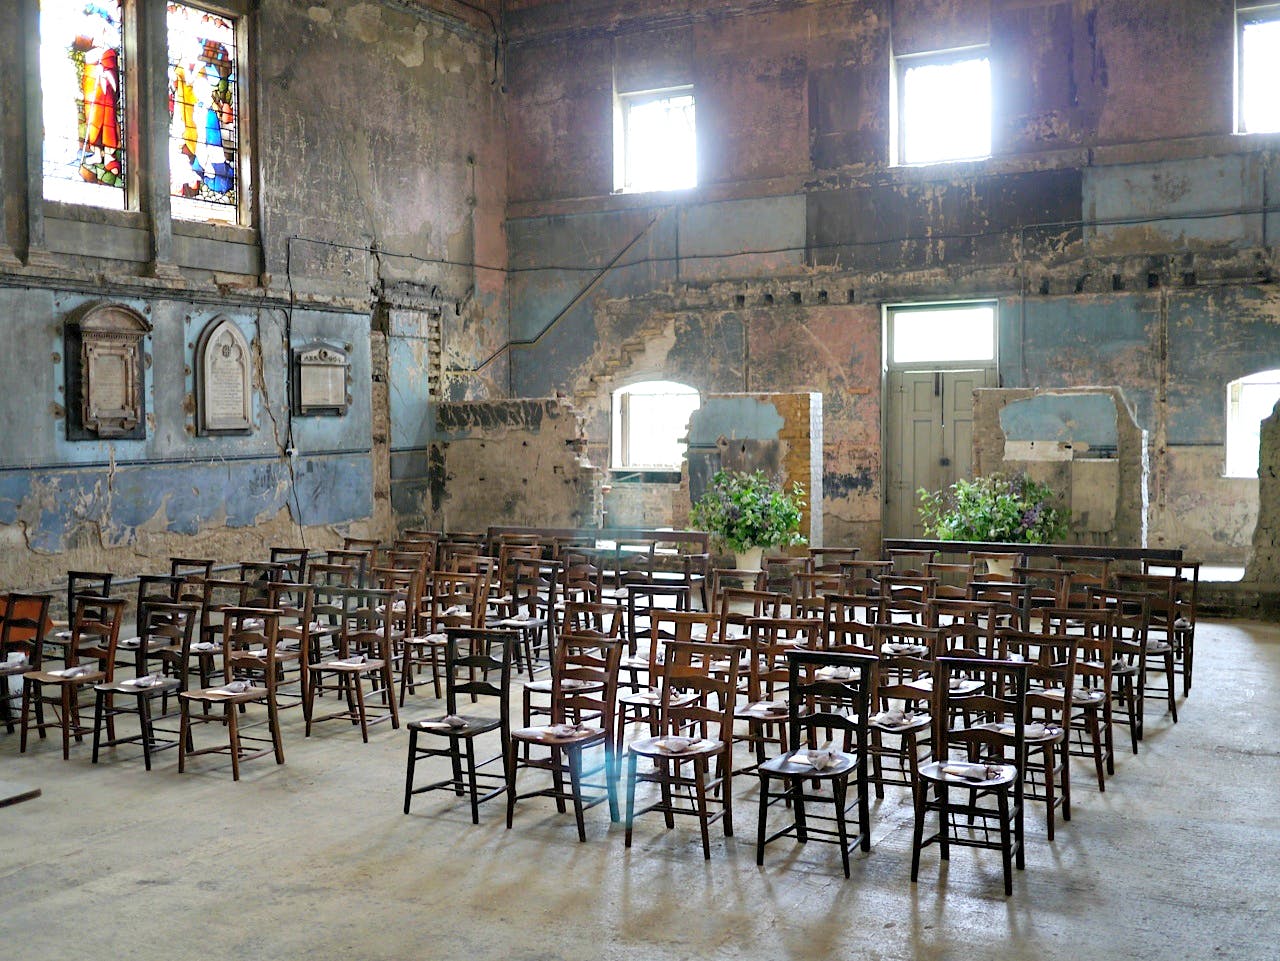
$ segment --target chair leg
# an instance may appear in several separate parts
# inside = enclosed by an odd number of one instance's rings
[[[637,754],[629,752],[627,755],[626,794],[625,847],[629,849],[632,845],[632,840],[635,804],[635,793],[637,773]]]
[[[1005,896],[1012,896],[1012,848],[1009,818],[1009,793],[1001,789],[998,793],[999,816],[1001,837],[1001,848]]]
[[[151,747],[154,737],[150,713],[150,698],[140,693],[137,697],[137,703],[140,729],[142,738],[145,771],[151,771]],[[96,718],[95,720],[95,744],[98,736]]]
[[[104,700],[105,696],[103,692],[96,692],[94,715],[94,728],[92,754],[92,763],[96,765],[99,761],[99,753],[101,729],[103,718]],[[148,756],[147,770],[150,770],[149,760]]]
[[[766,771],[758,770],[760,777],[760,792],[756,854],[756,860],[757,866],[763,866],[765,841],[767,828],[767,815],[770,777]]]
[[[704,757],[694,759],[694,782],[701,837],[704,856],[704,860],[710,860],[709,827],[709,813],[706,794],[706,785],[708,770],[708,760]]]
[[[506,825],[508,829],[512,828],[516,798],[517,772],[518,757],[514,744],[505,754],[506,779],[507,785],[507,808]]]
[[[787,779],[787,789],[793,800],[796,832],[797,840],[804,845],[808,840],[806,812],[804,802],[803,778],[792,777]]]
[[[406,771],[403,813],[408,816],[410,811],[414,773],[416,762],[416,753],[418,730],[410,728],[409,750]]]
[[[239,735],[236,705],[229,701],[224,704],[224,714],[227,727],[232,761],[233,781],[239,781],[240,740]]]
[[[577,829],[580,842],[585,842],[586,838],[581,781],[581,750],[571,747],[564,752],[569,770],[572,798]]]
[[[471,811],[473,824],[479,824],[478,790],[474,738],[466,738],[465,742],[467,761],[467,769]]]
[[[179,701],[180,719],[178,769],[180,773],[184,773],[187,753],[191,748],[190,715],[190,700],[180,697]]]
[[[268,721],[273,744],[273,749],[277,765],[281,765],[285,763],[283,747],[283,740],[279,722],[279,711],[275,697],[275,693],[273,689],[268,695],[267,705],[268,709]]]
[[[843,777],[836,777],[832,783],[832,788],[839,844],[841,853],[843,871],[846,878],[850,878],[850,861],[848,843],[848,836],[845,810],[847,787],[847,779]],[[865,791],[861,794],[865,800]]]
[[[910,881],[915,884],[918,880],[920,859],[923,842],[923,831],[928,789],[927,785],[921,784],[913,787],[915,816],[914,821]]]
[[[61,717],[62,751],[64,760],[69,759],[70,736],[71,732],[73,703],[72,690],[72,685],[67,683],[59,684],[61,700]]]

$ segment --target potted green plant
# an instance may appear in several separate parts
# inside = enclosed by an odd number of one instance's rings
[[[715,549],[736,554],[738,569],[759,570],[764,549],[806,543],[800,532],[801,513],[805,505],[803,487],[795,482],[789,492],[762,471],[749,472],[720,469],[714,474],[705,491],[690,512],[690,524],[709,533]]]
[[[971,480],[961,480],[939,492],[930,492],[922,488],[918,491],[921,501],[919,512],[926,536],[940,540],[1043,544],[1062,540],[1067,534],[1069,513],[1053,505],[1057,498],[1050,486],[1033,481],[1026,473],[1006,474],[998,472]]]

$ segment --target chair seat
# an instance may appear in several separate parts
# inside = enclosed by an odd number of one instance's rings
[[[551,726],[523,728],[513,731],[511,735],[513,739],[552,746],[586,744],[605,738],[603,729],[577,725],[549,725]]]
[[[144,685],[136,684],[137,678],[94,685],[95,692],[113,693],[132,695],[153,696],[172,693],[180,689],[181,683],[179,679],[174,677],[158,678],[155,683]]]
[[[362,673],[374,670],[380,670],[385,667],[385,661],[380,659],[367,659],[356,661],[338,659],[323,661],[311,668],[342,673]]]
[[[1036,722],[1024,724],[1024,740],[1029,745],[1035,745],[1053,743],[1063,740],[1065,736],[1065,729],[1055,725],[1047,725]],[[973,729],[993,731],[1009,738],[1013,738],[1015,733],[1014,725],[1007,723],[982,723],[973,726]]]
[[[891,733],[902,733],[927,729],[932,722],[930,715],[926,713],[914,713],[908,718],[902,716],[900,712],[883,712],[869,716],[868,721],[868,727]]]
[[[975,679],[965,678],[952,679],[950,690],[953,696],[971,694],[978,692],[983,689],[983,682]],[[925,692],[933,692],[933,681],[931,677],[924,677],[907,682],[905,686]]]
[[[780,722],[787,720],[789,714],[789,710],[785,702],[775,701],[760,701],[737,707],[734,712],[735,719],[762,720]]]
[[[1148,640],[1146,647],[1148,653],[1164,654],[1169,653],[1172,649],[1172,645],[1168,642],[1157,640]]]
[[[1092,688],[1078,688],[1073,689],[1072,698],[1074,704],[1083,704],[1100,703],[1105,700],[1106,692],[1100,689]]]
[[[23,660],[0,663],[0,677],[6,677],[28,673],[30,670],[30,665],[25,659]]]
[[[656,707],[661,703],[662,693],[653,688],[642,691],[619,696],[617,700],[619,704],[636,707]],[[676,706],[693,703],[697,696],[685,693],[672,695],[671,703]]]
[[[217,688],[201,689],[179,693],[180,698],[189,701],[198,701],[202,703],[230,703],[249,702],[265,698],[268,694],[268,689],[264,687],[249,687],[242,691],[229,691],[224,688]]]
[[[630,743],[626,746],[631,753],[650,758],[675,758],[680,759],[713,755],[721,752],[724,747],[724,741],[709,739],[684,739],[693,742],[684,751],[672,751],[665,746],[670,736],[660,736],[640,739]]]
[[[107,676],[104,672],[96,670],[88,670],[87,672],[68,677],[64,674],[64,670],[74,670],[68,669],[49,671],[28,671],[23,674],[24,680],[33,680],[43,684],[72,684],[76,686],[103,681]]]
[[[788,776],[802,776],[806,778],[819,779],[830,778],[845,775],[856,766],[856,756],[840,752],[831,752],[830,761],[826,767],[820,769],[810,760],[811,752],[803,748],[770,759],[760,764],[758,769],[773,774]]]
[[[601,682],[590,681],[581,679],[567,678],[561,681],[564,689],[584,692],[603,690],[604,686]],[[536,693],[551,693],[553,689],[553,681],[548,679],[538,681],[528,682],[523,685],[525,691]]]
[[[457,715],[465,724],[457,725],[446,723],[444,717],[420,719],[408,722],[409,729],[446,736],[470,737],[502,728],[501,718]]]
[[[1013,765],[1001,764],[987,765],[956,761],[946,762],[930,762],[920,766],[918,773],[921,778],[937,783],[946,783],[964,787],[987,788],[1002,788],[1014,785],[1018,770]],[[986,777],[979,777],[979,768],[985,768]]]

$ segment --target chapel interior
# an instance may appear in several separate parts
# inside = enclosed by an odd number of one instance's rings
[[[34,623],[0,606],[0,670],[0,939],[5,957],[547,959],[1272,957],[1277,937],[1280,671],[1280,2],[1215,0],[4,0],[0,19],[0,598],[49,596]],[[628,816],[630,789],[703,763],[642,753],[665,713],[675,654],[659,656],[656,623],[701,624],[669,650],[727,635],[717,568],[749,574],[690,517],[720,468],[764,472],[803,489],[801,544],[767,559],[743,588],[808,611],[830,647],[833,595],[880,598],[860,710],[862,738],[901,630],[941,639],[942,597],[998,605],[968,579],[970,557],[928,540],[918,494],[991,473],[1025,475],[1054,489],[1072,551],[1027,544],[999,606],[1002,643],[1029,645],[1035,593],[1074,637],[1108,602],[1107,663],[1135,604],[1145,617],[1130,677],[1116,660],[1098,704],[1019,718],[1013,792],[990,765],[977,782],[1019,811],[1014,841],[958,823],[949,855],[915,830],[935,816],[923,745],[902,781],[875,785],[871,749],[808,760],[769,786],[765,757],[785,754],[801,656],[779,655],[791,685],[772,702],[745,653],[708,817]],[[475,819],[461,760],[414,751],[458,743],[441,716],[462,713],[440,688],[465,632],[509,633],[502,694],[517,734]],[[838,816],[862,846],[776,840],[758,849],[757,806],[784,782],[827,803],[852,756],[868,809]],[[379,638],[309,666],[313,601],[296,617],[306,563],[343,568],[339,593],[383,590]],[[577,589],[616,606],[607,707],[578,715],[558,673],[575,650],[563,610]],[[135,653],[148,575],[194,605],[182,661]],[[70,675],[80,628],[114,618],[102,692]],[[230,611],[209,634],[210,592],[237,578],[260,587],[265,618]],[[930,751],[965,710],[934,663]],[[458,622],[446,571],[478,577],[477,612]],[[259,637],[244,690],[232,690],[231,636]],[[237,763],[181,743],[236,749],[236,721],[269,752]],[[599,761],[610,788],[576,813],[579,770]],[[1040,784],[1024,783],[1037,740],[1057,731],[1064,774],[1046,749]],[[803,804],[779,797],[767,823],[804,832]],[[1005,645],[996,661],[1024,686],[1037,672]],[[563,794],[508,801],[506,762],[525,787]],[[757,601],[741,644],[774,630]],[[76,592],[75,572],[113,572],[91,595]],[[117,687],[152,670],[173,692]],[[627,568],[626,544],[644,541],[650,569]],[[28,627],[46,664],[16,651]],[[586,567],[597,594],[567,580]]]

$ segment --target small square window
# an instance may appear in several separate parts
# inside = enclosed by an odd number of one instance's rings
[[[678,383],[663,381],[650,381],[621,388],[613,393],[612,463],[613,469],[679,470],[685,454],[685,442],[690,416],[700,405],[700,396],[696,389]]]
[[[897,164],[924,164],[989,157],[991,153],[992,105],[990,62],[985,54],[970,50],[897,58],[898,129]]]
[[[918,364],[936,365],[963,362],[993,362],[996,355],[996,305],[992,303],[956,303],[932,305],[904,305],[889,307],[887,313],[890,323],[890,362],[895,366]]]
[[[1275,95],[1280,86],[1280,3],[1239,9],[1237,16],[1237,53],[1238,57],[1237,130],[1242,133],[1280,132],[1280,100]]]
[[[617,99],[615,142],[615,191],[638,192],[684,189],[696,186],[697,178],[694,94],[690,87],[637,93],[620,94]]]

